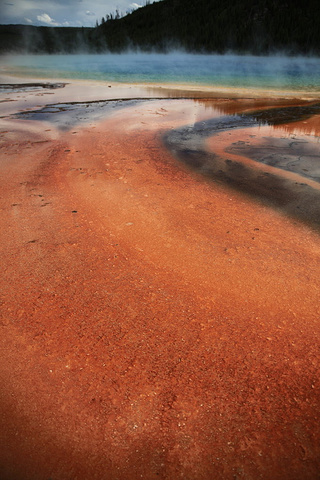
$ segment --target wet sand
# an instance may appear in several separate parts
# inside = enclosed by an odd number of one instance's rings
[[[61,131],[58,124],[12,116],[17,110],[38,110],[48,103],[113,98],[147,97],[146,91],[105,86],[81,93],[81,86],[68,85],[47,95],[42,90],[7,94],[1,120],[1,275],[0,425],[0,477],[5,480],[172,479],[318,479],[320,467],[319,302],[320,245],[317,221],[294,216],[263,198],[250,195],[217,177],[209,178],[184,163],[164,145],[167,133],[227,113],[239,113],[271,102],[263,99],[219,98],[204,101],[156,99],[113,110],[105,118],[90,122],[90,118]],[[233,130],[207,139],[206,150],[245,159],[250,155],[239,141],[258,142],[248,131]],[[281,135],[300,135],[307,141],[316,117],[282,126]],[[275,107],[307,102],[290,96],[273,100]]]

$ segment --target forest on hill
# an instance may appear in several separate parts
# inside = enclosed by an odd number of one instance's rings
[[[320,53],[320,30],[319,26],[320,10],[320,0],[223,0],[163,0],[163,1],[147,5],[123,18],[108,20],[92,32],[92,39],[98,48],[114,50],[121,50],[129,47],[145,50],[155,49],[163,51],[173,48],[182,48],[188,51],[224,53],[228,50],[243,53],[247,52],[259,54],[280,51],[291,53]]]
[[[172,49],[183,49],[189,52],[216,53],[223,53],[227,52],[260,54],[282,52],[289,54],[303,54],[320,55],[320,29],[318,24],[320,16],[320,0],[223,0],[163,0],[159,2],[150,3],[124,16],[108,14],[93,28],[10,26],[0,26],[0,50],[5,51],[20,51],[52,53],[85,51],[94,52],[120,52],[127,49],[166,52]]]

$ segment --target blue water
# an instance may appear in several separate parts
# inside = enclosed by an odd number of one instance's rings
[[[47,78],[60,78],[89,79],[103,81],[110,81],[129,83],[172,83],[213,86],[267,88],[320,91],[320,58],[300,57],[270,56],[266,57],[227,55],[195,55],[177,52],[169,54],[146,54],[142,53],[78,55],[18,55],[4,58],[4,62],[14,71],[27,75],[35,75]]]

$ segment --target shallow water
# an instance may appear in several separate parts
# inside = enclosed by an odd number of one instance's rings
[[[273,206],[298,219],[304,221],[318,229],[320,224],[320,158],[319,137],[288,132],[280,127],[290,125],[290,121],[295,122],[311,118],[319,112],[319,103],[307,106],[295,106],[251,111],[230,115],[224,115],[169,130],[163,136],[164,143],[174,156],[185,164],[192,170],[215,182],[222,183]],[[223,146],[223,152],[219,147],[222,141]]]
[[[12,73],[17,73],[29,76],[40,76],[46,78],[62,78],[85,79],[131,83],[175,83],[184,84],[233,87],[272,88],[283,90],[297,90],[320,91],[320,59],[307,57],[266,56],[268,57],[228,55],[205,55],[176,52],[169,54],[152,54],[140,53],[85,55],[16,55],[3,57],[2,62],[10,68]]]
[[[255,100],[246,100],[244,105],[237,101],[221,102],[209,102],[204,89],[199,89],[205,97],[192,100],[182,100],[180,112],[189,101],[193,106],[192,114],[184,114],[182,127],[169,129],[163,138],[166,145],[173,155],[197,172],[212,180],[224,183],[236,189],[261,199],[295,217],[314,225],[320,225],[319,191],[319,171],[320,153],[317,133],[312,134],[309,128],[315,129],[320,110],[318,100],[282,104],[278,101],[264,100],[261,105]],[[157,82],[193,85],[226,86],[245,89],[248,93],[255,88],[263,90],[265,98],[267,88],[279,91],[294,90],[298,93],[308,91],[316,93],[315,98],[320,96],[320,63],[318,59],[304,58],[209,56],[179,54],[173,55],[90,55],[20,56],[10,57],[6,63],[7,72],[33,77],[86,79],[123,82],[119,89],[129,89],[127,99],[114,88],[108,88],[110,83],[103,83],[87,82],[79,95],[73,90],[78,83],[72,82],[64,88],[59,88],[59,102],[45,101],[44,94],[53,96],[53,92],[35,92],[37,108],[27,100],[32,92],[23,93],[15,115],[11,119],[20,118],[52,124],[60,130],[68,130],[76,125],[100,121],[116,111],[139,104],[139,111],[146,100],[150,104],[151,97],[158,94],[163,97],[179,94],[173,89],[171,94],[153,85]],[[221,134],[233,135],[236,130],[247,136],[231,142],[222,155],[206,147],[206,141],[211,137],[216,141]],[[297,124],[300,130],[306,127],[306,136],[302,138],[276,132],[277,128],[287,128],[291,124]],[[152,84],[136,97],[135,87],[124,85],[135,82]],[[276,130],[267,137],[261,136],[265,125]],[[5,91],[5,102],[18,100]],[[96,92],[97,99],[89,97],[90,88]],[[44,90],[44,85],[40,84],[39,90]],[[101,93],[95,91],[103,86]]]

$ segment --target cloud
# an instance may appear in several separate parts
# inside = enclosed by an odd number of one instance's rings
[[[96,19],[100,19],[104,17],[117,9],[122,13],[136,10],[145,4],[147,0],[46,0],[0,0],[0,23],[5,24],[21,24],[19,23],[31,24],[30,19],[34,25],[58,26],[68,25],[73,26],[88,26],[93,27]]]
[[[135,9],[141,8],[143,6],[136,3],[131,3],[130,6],[130,8]]]
[[[37,15],[37,20],[40,22],[53,26],[59,26],[60,24],[58,23],[53,19],[46,13],[44,13],[40,15]]]

